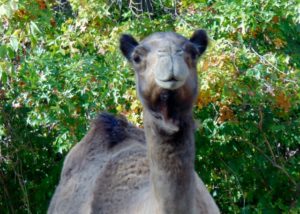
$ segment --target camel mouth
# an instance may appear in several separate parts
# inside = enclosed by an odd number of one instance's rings
[[[175,90],[179,88],[184,85],[184,82],[186,81],[179,80],[175,80],[177,79],[173,78],[168,80],[163,80],[155,79],[155,80],[157,84],[157,85],[164,89],[173,90]]]

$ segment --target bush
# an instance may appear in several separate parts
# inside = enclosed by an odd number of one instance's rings
[[[175,31],[188,36],[197,28],[205,28],[211,37],[210,47],[199,64],[200,93],[195,110],[195,118],[199,123],[196,134],[196,169],[208,187],[223,213],[296,213],[300,211],[299,192],[300,96],[300,60],[299,14],[296,1],[269,0],[265,1],[197,1],[185,0],[175,3],[175,1],[152,1],[152,9],[140,12],[124,1],[112,1],[110,5],[103,1],[53,1],[35,0],[13,1],[1,0],[0,15],[1,28],[0,65],[0,140],[0,183],[0,209],[5,213],[44,213],[58,181],[63,159],[70,148],[84,136],[89,126],[89,122],[98,112],[103,110],[123,114],[136,125],[141,125],[141,106],[135,94],[133,73],[118,51],[118,39],[121,33],[128,32],[140,38],[156,31]]]

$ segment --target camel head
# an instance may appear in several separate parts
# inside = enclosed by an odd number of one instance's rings
[[[203,30],[196,30],[190,39],[188,39],[178,34],[171,32],[161,32],[152,34],[140,42],[138,42],[130,35],[122,35],[120,39],[120,48],[123,54],[132,65],[135,71],[138,95],[142,102],[143,106],[152,112],[157,118],[161,118],[165,121],[169,120],[176,121],[178,113],[181,113],[187,110],[191,110],[198,93],[197,78],[197,72],[196,67],[198,58],[206,49],[208,42],[207,33]]]

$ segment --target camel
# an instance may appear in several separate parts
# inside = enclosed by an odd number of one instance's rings
[[[190,39],[173,32],[160,32],[152,34],[139,43],[133,36],[124,34],[120,39],[120,49],[132,66],[135,72],[137,92],[143,106],[143,113],[144,129],[138,128],[128,122],[121,116],[116,116],[106,113],[102,113],[92,123],[90,130],[80,143],[73,147],[65,159],[59,184],[56,189],[48,210],[49,214],[153,214],[179,214],[220,213],[216,204],[203,183],[194,170],[195,149],[194,134],[195,128],[192,111],[198,92],[196,63],[208,46],[208,38],[205,30],[196,30]]]

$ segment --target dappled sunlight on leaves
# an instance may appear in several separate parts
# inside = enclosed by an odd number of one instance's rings
[[[5,213],[45,213],[59,176],[63,159],[72,146],[81,140],[88,130],[90,122],[101,110],[123,115],[131,122],[142,128],[142,106],[137,97],[134,81],[134,74],[129,65],[119,52],[118,47],[119,38],[122,33],[131,33],[139,40],[156,31],[175,31],[185,36],[189,37],[195,29],[204,28],[210,37],[210,45],[198,63],[199,94],[196,102],[195,119],[199,124],[196,134],[196,169],[220,207],[223,213],[298,213],[299,201],[297,194],[299,184],[300,98],[299,10],[296,1],[267,0],[263,1],[153,1],[153,11],[146,13],[133,8],[132,2],[120,1],[111,1],[108,5],[105,1],[86,0],[55,1],[36,0],[8,1],[3,0],[0,5],[1,42],[0,49],[0,183],[4,188],[0,189],[0,210]]]

